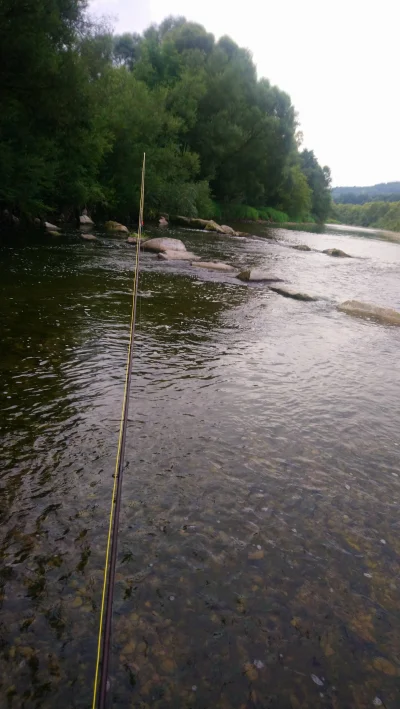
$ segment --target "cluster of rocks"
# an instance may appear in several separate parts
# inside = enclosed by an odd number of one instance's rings
[[[143,241],[141,246],[143,250],[157,253],[158,258],[169,261],[183,260],[188,261],[196,268],[201,268],[228,273],[244,282],[251,283],[266,283],[271,291],[288,298],[306,302],[311,302],[319,300],[317,296],[304,293],[283,284],[284,280],[273,274],[257,268],[246,269],[239,272],[231,265],[215,261],[201,261],[200,257],[186,250],[184,243],[178,239],[168,238],[156,238]],[[352,315],[370,318],[383,323],[387,323],[400,326],[400,313],[395,310],[357,301],[347,301],[338,306],[338,310]],[[341,257],[347,256],[344,252],[334,253],[329,252],[340,250],[333,249],[324,251],[329,255]],[[136,242],[136,238],[131,240]]]
[[[188,261],[193,267],[223,272],[231,275],[246,283],[266,283],[271,291],[288,298],[303,301],[317,301],[318,297],[301,292],[293,288],[283,285],[283,279],[270,273],[257,268],[249,268],[239,272],[231,265],[217,261],[202,261],[200,257],[187,250],[183,242],[177,239],[166,237],[145,239],[141,242],[141,248],[145,251],[156,253],[159,259],[170,261]],[[337,306],[338,310],[350,315],[371,319],[381,323],[396,325],[400,326],[400,311],[354,300],[349,300]],[[244,233],[236,232],[230,227],[226,225],[221,226],[212,220],[193,219],[179,216],[170,220],[186,228],[197,229],[232,236],[249,236]],[[96,240],[95,236],[85,231],[86,227],[95,225],[85,211],[80,217],[80,224],[83,229],[81,235],[84,240]],[[106,231],[123,234],[130,234],[127,227],[115,221],[108,221],[105,225]],[[338,258],[352,258],[348,254],[338,248],[324,249],[321,253]],[[52,223],[44,222],[44,227],[49,233],[57,236],[60,232],[60,228]],[[299,244],[290,247],[300,251],[311,251],[310,246]],[[168,226],[168,220],[162,215],[159,224],[162,228]],[[137,244],[137,236],[128,236],[128,243]]]

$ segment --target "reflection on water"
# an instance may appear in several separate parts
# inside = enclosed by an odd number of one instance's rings
[[[177,231],[190,249],[205,257],[267,268],[303,291],[317,293],[325,299],[302,304],[214,272],[196,273],[189,264],[169,264],[144,253],[124,486],[115,603],[110,707],[274,709],[397,707],[400,669],[399,590],[399,426],[400,422],[399,329],[350,318],[334,309],[335,303],[352,297],[399,309],[400,245],[334,232],[325,234],[279,230],[268,233],[280,240],[221,238]],[[2,426],[1,564],[1,707],[90,707],[107,522],[115,460],[129,324],[132,251],[123,241],[101,237],[97,243],[83,243],[72,234],[57,238],[26,236],[23,244],[14,241],[3,246],[1,288],[3,325],[0,357]],[[333,259],[317,252],[335,246],[357,257],[349,260]],[[308,243],[312,252],[291,250],[290,245]]]

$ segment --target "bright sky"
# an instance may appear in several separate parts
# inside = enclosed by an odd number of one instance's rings
[[[300,127],[304,135],[304,147],[313,149],[320,163],[330,165],[334,185],[364,185],[400,180],[400,71],[399,48],[400,0],[282,0],[248,0],[236,3],[232,0],[117,0],[91,0],[90,6],[94,14],[110,16],[116,32],[142,32],[151,22],[159,23],[168,15],[181,15],[204,26],[217,37],[228,33],[240,46],[250,48],[260,76],[264,76],[289,94],[299,115]]]

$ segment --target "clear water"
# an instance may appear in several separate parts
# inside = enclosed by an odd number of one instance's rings
[[[266,268],[302,291],[322,296],[318,302],[297,302],[270,292],[265,285],[246,285],[229,276],[143,255],[114,611],[110,708],[299,709],[307,708],[360,709],[380,705],[392,709],[399,706],[400,648],[400,540],[399,536],[400,448],[400,328],[352,318],[336,310],[335,304],[353,298],[400,309],[400,244],[360,232],[328,229],[321,232],[258,228],[259,239],[237,239],[170,230],[192,250],[206,258]],[[98,232],[98,242],[83,242],[75,232],[56,237],[27,233],[4,240],[1,247],[1,530],[1,707],[85,708],[91,705],[103,564],[125,370],[131,300],[133,247]],[[316,251],[332,247],[338,247],[357,258],[336,260]],[[289,246],[306,242],[315,252],[298,252]]]

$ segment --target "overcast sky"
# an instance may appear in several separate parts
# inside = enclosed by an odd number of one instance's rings
[[[304,136],[304,147],[313,149],[321,163],[330,165],[334,185],[363,185],[400,180],[400,54],[399,50],[400,0],[271,0],[248,0],[236,3],[231,0],[92,0],[90,6],[95,15],[109,15],[116,32],[142,32],[151,22],[159,23],[168,15],[182,15],[205,26],[217,38],[227,33],[240,45],[251,50],[260,77],[264,76],[289,94],[297,111]]]

